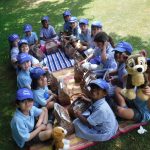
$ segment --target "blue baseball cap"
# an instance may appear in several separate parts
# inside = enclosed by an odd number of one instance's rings
[[[9,42],[13,42],[18,39],[19,39],[19,35],[14,33],[14,34],[9,35],[8,40]]]
[[[21,39],[18,44],[20,48],[22,45],[23,44],[28,44],[28,41],[25,39]]]
[[[31,78],[33,78],[38,79],[38,78],[46,73],[45,70],[44,70],[40,67],[35,67],[37,68],[33,68],[30,72]]]
[[[63,14],[64,18],[66,16],[71,16],[71,14],[70,10],[65,10]]]
[[[114,49],[114,51],[123,52],[129,52],[127,53],[131,54],[133,50],[133,48],[131,44],[127,42],[122,41],[118,43]]]
[[[26,99],[33,99],[33,94],[31,90],[27,88],[22,88],[18,90],[17,89],[16,98],[17,101],[22,101]]]
[[[95,27],[102,28],[102,23],[99,21],[94,21],[93,23],[92,21],[91,27]]]
[[[31,61],[31,56],[27,53],[20,53],[17,58],[17,60],[19,64],[23,64],[24,62]]]
[[[32,30],[32,26],[29,24],[25,24],[23,28],[24,32],[31,32]]]
[[[41,19],[41,21],[45,21],[43,20],[49,21],[49,17],[47,16],[43,16]]]
[[[71,17],[69,21],[70,23],[77,22],[77,20],[78,22],[77,17],[73,16],[74,17]]]
[[[105,80],[101,79],[95,79],[97,80],[93,80],[89,83],[89,87],[91,84],[94,84],[101,88],[102,89],[106,90],[106,92],[109,88],[109,85],[108,84]]]
[[[150,58],[147,58],[147,63],[150,64]]]
[[[88,25],[88,19],[81,18],[79,21],[79,24],[83,24]]]

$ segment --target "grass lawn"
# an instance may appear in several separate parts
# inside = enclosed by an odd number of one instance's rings
[[[50,15],[51,24],[55,26],[58,33],[61,30],[63,21],[62,16],[62,12],[66,9],[71,9],[73,15],[79,18],[83,17],[88,18],[90,22],[94,20],[98,20],[102,21],[105,31],[113,36],[115,43],[121,40],[125,40],[132,43],[135,50],[139,50],[144,48],[148,50],[150,49],[150,16],[149,18],[150,10],[150,0],[104,0],[63,0],[0,0],[0,66],[0,150],[17,150],[11,138],[10,127],[10,121],[13,113],[15,109],[15,106],[13,102],[15,98],[16,84],[16,77],[15,72],[11,68],[9,64],[9,47],[7,41],[8,35],[15,32],[22,36],[22,30],[23,24],[28,23],[32,24],[34,30],[39,34],[39,30],[41,26],[40,21],[41,16],[46,15]],[[150,139],[149,131],[150,132],[150,126],[145,127],[148,131],[145,135],[138,135],[136,131],[130,133],[122,136],[118,139],[103,143],[93,147],[89,148],[89,150],[103,149],[104,150],[134,150],[150,150],[149,138]]]

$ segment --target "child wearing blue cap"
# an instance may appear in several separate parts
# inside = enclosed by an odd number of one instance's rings
[[[70,25],[70,28],[69,33],[73,33],[71,34],[73,35],[78,39],[79,39],[79,35],[81,32],[80,27],[79,29],[78,21],[77,17],[73,16],[72,16],[69,21]]]
[[[27,53],[28,55],[29,51],[29,47],[28,42],[26,39],[21,39],[18,44],[19,44],[19,49],[20,53]],[[39,63],[38,58],[37,60],[34,56],[30,55],[31,59],[31,62],[32,66],[39,66]]]
[[[81,33],[79,35],[80,40],[83,46],[84,44],[85,48],[84,50],[87,50],[85,49],[89,48],[91,40],[91,32],[88,28],[88,23],[89,25],[88,20],[89,19],[85,19],[83,18],[79,20],[79,26],[81,30]]]
[[[17,83],[18,89],[21,88],[27,88],[31,89],[31,84],[32,80],[30,76],[31,62],[31,56],[29,54],[25,53],[20,53],[17,58],[18,64],[18,66],[20,70],[18,72],[17,79]]]
[[[86,70],[91,70],[95,71],[95,72],[98,76],[103,77],[105,71],[110,70],[116,69],[117,65],[115,60],[114,57],[113,46],[114,48],[113,41],[111,41],[109,36],[104,32],[100,32],[98,33],[97,33],[94,39],[95,42],[97,47],[94,49],[94,53],[88,56],[85,60],[81,62],[83,68],[88,69]]]
[[[41,23],[42,23],[42,27],[40,33],[40,43],[41,45],[45,44],[46,41],[53,39],[58,39],[57,35],[56,34],[55,30],[53,26],[49,25],[49,17],[48,16],[44,16],[43,18],[42,16]]]
[[[121,102],[126,104],[127,107],[117,106],[117,109],[116,114],[120,117],[127,120],[132,120],[136,122],[148,122],[150,119],[150,99],[147,101],[145,101],[141,99],[138,97],[137,97],[131,101],[132,100],[125,99],[120,93]],[[150,59],[147,60],[148,67],[147,72],[148,80],[150,83]],[[146,95],[150,96],[150,86],[146,86],[143,90],[143,91]]]
[[[20,41],[19,35],[14,33],[14,34],[9,35],[8,40],[10,47],[10,51],[11,63],[12,65],[16,70],[17,66],[17,57],[19,52],[18,45],[19,39]]]
[[[70,29],[70,25],[69,21],[71,17],[71,13],[70,10],[65,10],[63,14],[63,18],[65,22],[63,26],[64,32],[68,32]]]
[[[91,90],[90,92],[92,99],[91,98],[92,104],[86,111],[81,114],[81,113],[82,112],[76,111],[75,112],[77,119],[76,118],[73,122],[75,128],[75,132],[76,136],[90,141],[106,141],[110,139],[111,137],[115,135],[118,129],[118,123],[113,112],[110,107],[107,103],[105,99],[106,94],[107,96],[107,91],[109,87],[106,81],[101,79],[96,79],[98,80],[93,80],[89,85]],[[87,99],[84,97],[83,97],[83,98]]]
[[[42,68],[38,67],[32,69],[30,74],[32,79],[32,83],[31,86],[33,91],[34,101],[34,105],[37,107],[47,107],[47,109],[52,109],[54,104],[54,101],[53,101],[56,96],[56,95],[52,93],[52,91],[48,89],[47,82],[46,73]]]
[[[26,88],[22,88],[18,90],[16,96],[16,100],[17,108],[11,121],[11,129],[13,138],[16,143],[20,148],[27,147],[40,142],[45,141],[51,138],[52,126],[52,125],[48,123],[48,116],[47,109],[45,108],[40,109],[33,106],[33,96],[32,91]],[[38,117],[37,123],[35,118],[37,118]]]
[[[99,21],[94,21],[93,23],[92,21],[91,28],[91,41],[90,46],[91,48],[95,48],[96,46],[94,40],[96,34],[103,31],[102,29],[103,27],[101,22]]]
[[[114,55],[115,59],[117,63],[117,69],[110,72],[108,72],[107,77],[108,78],[109,78],[108,80],[114,83],[114,81],[117,81],[117,86],[121,88],[124,88],[125,84],[126,76],[127,76],[127,72],[125,68],[125,59],[123,59],[127,56],[126,55],[128,56],[131,55],[131,54],[133,50],[133,49],[131,44],[127,42],[122,41],[118,43],[114,49],[115,54]],[[116,77],[117,74],[117,79]]]
[[[25,24],[23,28],[23,30],[25,34],[23,38],[27,40],[29,45],[30,46],[36,44],[38,44],[38,38],[36,32],[32,32],[32,26],[29,24]]]

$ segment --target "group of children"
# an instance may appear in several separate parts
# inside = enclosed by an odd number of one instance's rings
[[[88,19],[83,18],[78,21],[77,17],[71,16],[71,11],[67,10],[63,13],[64,22],[64,31],[76,36],[84,46],[83,52],[87,57],[80,63],[81,67],[92,71],[97,74],[98,79],[94,80],[89,83],[92,105],[83,113],[75,110],[76,119],[73,122],[76,136],[92,141],[104,141],[108,140],[115,135],[118,129],[118,123],[114,114],[124,119],[135,120],[133,121],[139,122],[148,121],[150,118],[150,111],[148,101],[143,101],[136,97],[136,99],[132,101],[127,100],[122,96],[121,91],[125,86],[127,74],[125,67],[125,56],[131,55],[133,50],[132,46],[129,42],[121,41],[115,47],[112,40],[102,29],[102,24],[99,20],[91,23],[91,31],[88,26]],[[38,142],[45,141],[51,138],[51,134],[53,129],[53,108],[57,95],[55,94],[48,88],[47,83],[46,72],[48,68],[43,66],[36,58],[29,54],[30,46],[34,44],[43,44],[50,39],[59,40],[54,28],[49,23],[49,18],[45,16],[41,18],[42,28],[40,34],[40,42],[35,32],[32,32],[32,27],[30,24],[26,24],[23,28],[25,34],[21,41],[17,34],[13,34],[9,36],[8,40],[10,44],[11,60],[12,64],[17,70],[17,84],[18,88],[16,96],[16,102],[17,108],[15,113],[11,122],[12,135],[15,141],[20,148],[28,146]],[[150,87],[148,86],[143,90],[145,94],[150,95]],[[115,108],[109,105],[109,99],[114,99]],[[150,74],[148,70],[147,72],[150,81]],[[109,95],[111,89],[113,90],[112,95]],[[150,64],[150,59],[147,59],[148,64]],[[113,89],[110,88],[110,84],[113,85]],[[83,99],[87,99],[87,97],[82,96]],[[105,79],[100,79],[104,77],[105,73]],[[88,64],[89,68],[86,64]]]

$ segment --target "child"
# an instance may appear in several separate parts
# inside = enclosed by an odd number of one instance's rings
[[[47,109],[52,109],[54,104],[54,103],[53,99],[56,95],[51,92],[48,88],[47,83],[46,73],[42,68],[38,67],[31,69],[31,75],[30,73],[32,80],[32,82],[31,86],[33,90],[34,101],[34,105],[37,107],[47,107]]]
[[[81,31],[81,33],[79,35],[80,40],[82,44],[82,45],[87,46],[85,48],[86,50],[89,46],[91,41],[91,32],[88,28],[88,20],[83,18],[84,19],[80,19],[79,24]]]
[[[70,25],[69,21],[71,17],[71,13],[70,10],[65,10],[63,14],[63,18],[65,22],[63,26],[64,32],[68,32],[70,29]]]
[[[137,122],[145,122],[150,120],[150,98],[148,101],[144,101],[138,97],[137,97],[133,100],[132,101],[130,100],[125,99],[120,93],[121,100],[124,100],[124,104],[125,103],[127,107],[118,106],[117,108],[117,112],[116,112],[118,116],[124,119],[131,120],[133,120]],[[150,81],[150,71],[149,73],[150,67],[150,61],[148,58],[147,62],[148,60],[148,67],[147,71],[148,77],[149,83]],[[144,93],[150,96],[150,86],[147,86],[143,91]]]
[[[18,47],[18,43],[20,38],[19,38],[18,34],[11,34],[8,38],[9,43],[10,45],[10,51],[11,59],[11,63],[14,68],[17,68],[17,58],[19,51]]]
[[[22,38],[19,42],[19,49],[20,53],[29,53],[29,46],[27,40],[23,39]],[[31,58],[31,62],[32,66],[39,66],[39,62],[36,58],[31,55],[30,54]]]
[[[78,39],[79,39],[79,35],[81,32],[81,31],[78,25],[78,21],[76,17],[71,17],[69,21],[70,25],[70,29],[69,33],[73,33],[71,34],[73,35]]]
[[[89,70],[95,70],[95,71],[99,70],[99,72],[97,72],[99,76],[103,76],[104,72],[107,70],[111,70],[116,69],[117,65],[115,60],[114,57],[113,46],[114,48],[113,42],[105,32],[101,32],[97,33],[94,39],[95,44],[96,42],[97,48],[94,49],[94,53],[90,55],[83,61],[80,63],[85,63],[81,66],[83,66],[83,68],[85,68]],[[90,61],[87,63],[85,62]]]
[[[109,106],[105,100],[105,96],[107,95],[108,85],[106,81],[101,79],[96,79],[98,80],[93,80],[89,85],[91,89],[91,95],[93,104],[90,106],[88,110],[86,110],[82,115],[79,111],[75,111],[75,113],[77,117],[77,119],[75,119],[73,123],[75,128],[75,132],[76,136],[90,141],[104,141],[108,140],[113,136],[115,135],[118,129],[118,124],[114,114]]]
[[[38,44],[38,38],[36,33],[34,32],[32,32],[32,26],[30,24],[26,24],[25,26],[24,24],[23,30],[25,34],[24,37],[24,39],[26,39],[29,45],[30,46],[36,44]]]
[[[18,64],[20,69],[17,76],[17,83],[18,89],[21,88],[26,88],[31,89],[31,84],[32,80],[30,76],[31,60],[31,58],[29,54],[25,53],[20,53],[18,56],[18,60],[17,58]]]
[[[94,40],[96,34],[100,32],[102,32],[102,27],[103,29],[102,23],[99,21],[94,21],[93,23],[92,21],[91,28],[91,39],[90,46],[91,48],[95,48],[96,46]]]
[[[44,18],[43,16],[41,20],[42,26],[40,33],[40,41],[41,39],[40,43],[41,45],[45,44],[46,41],[53,39],[57,39],[58,38],[55,31],[53,26],[49,25],[49,17],[48,16],[44,16]]]
[[[21,148],[33,145],[34,144],[50,139],[51,135],[52,129],[52,125],[47,123],[48,119],[47,120],[48,116],[47,109],[45,108],[40,109],[33,106],[33,96],[32,91],[26,88],[22,88],[17,91],[16,100],[17,108],[15,113],[11,121],[11,129],[13,138],[19,147]],[[36,123],[35,122],[35,117],[39,117]]]

